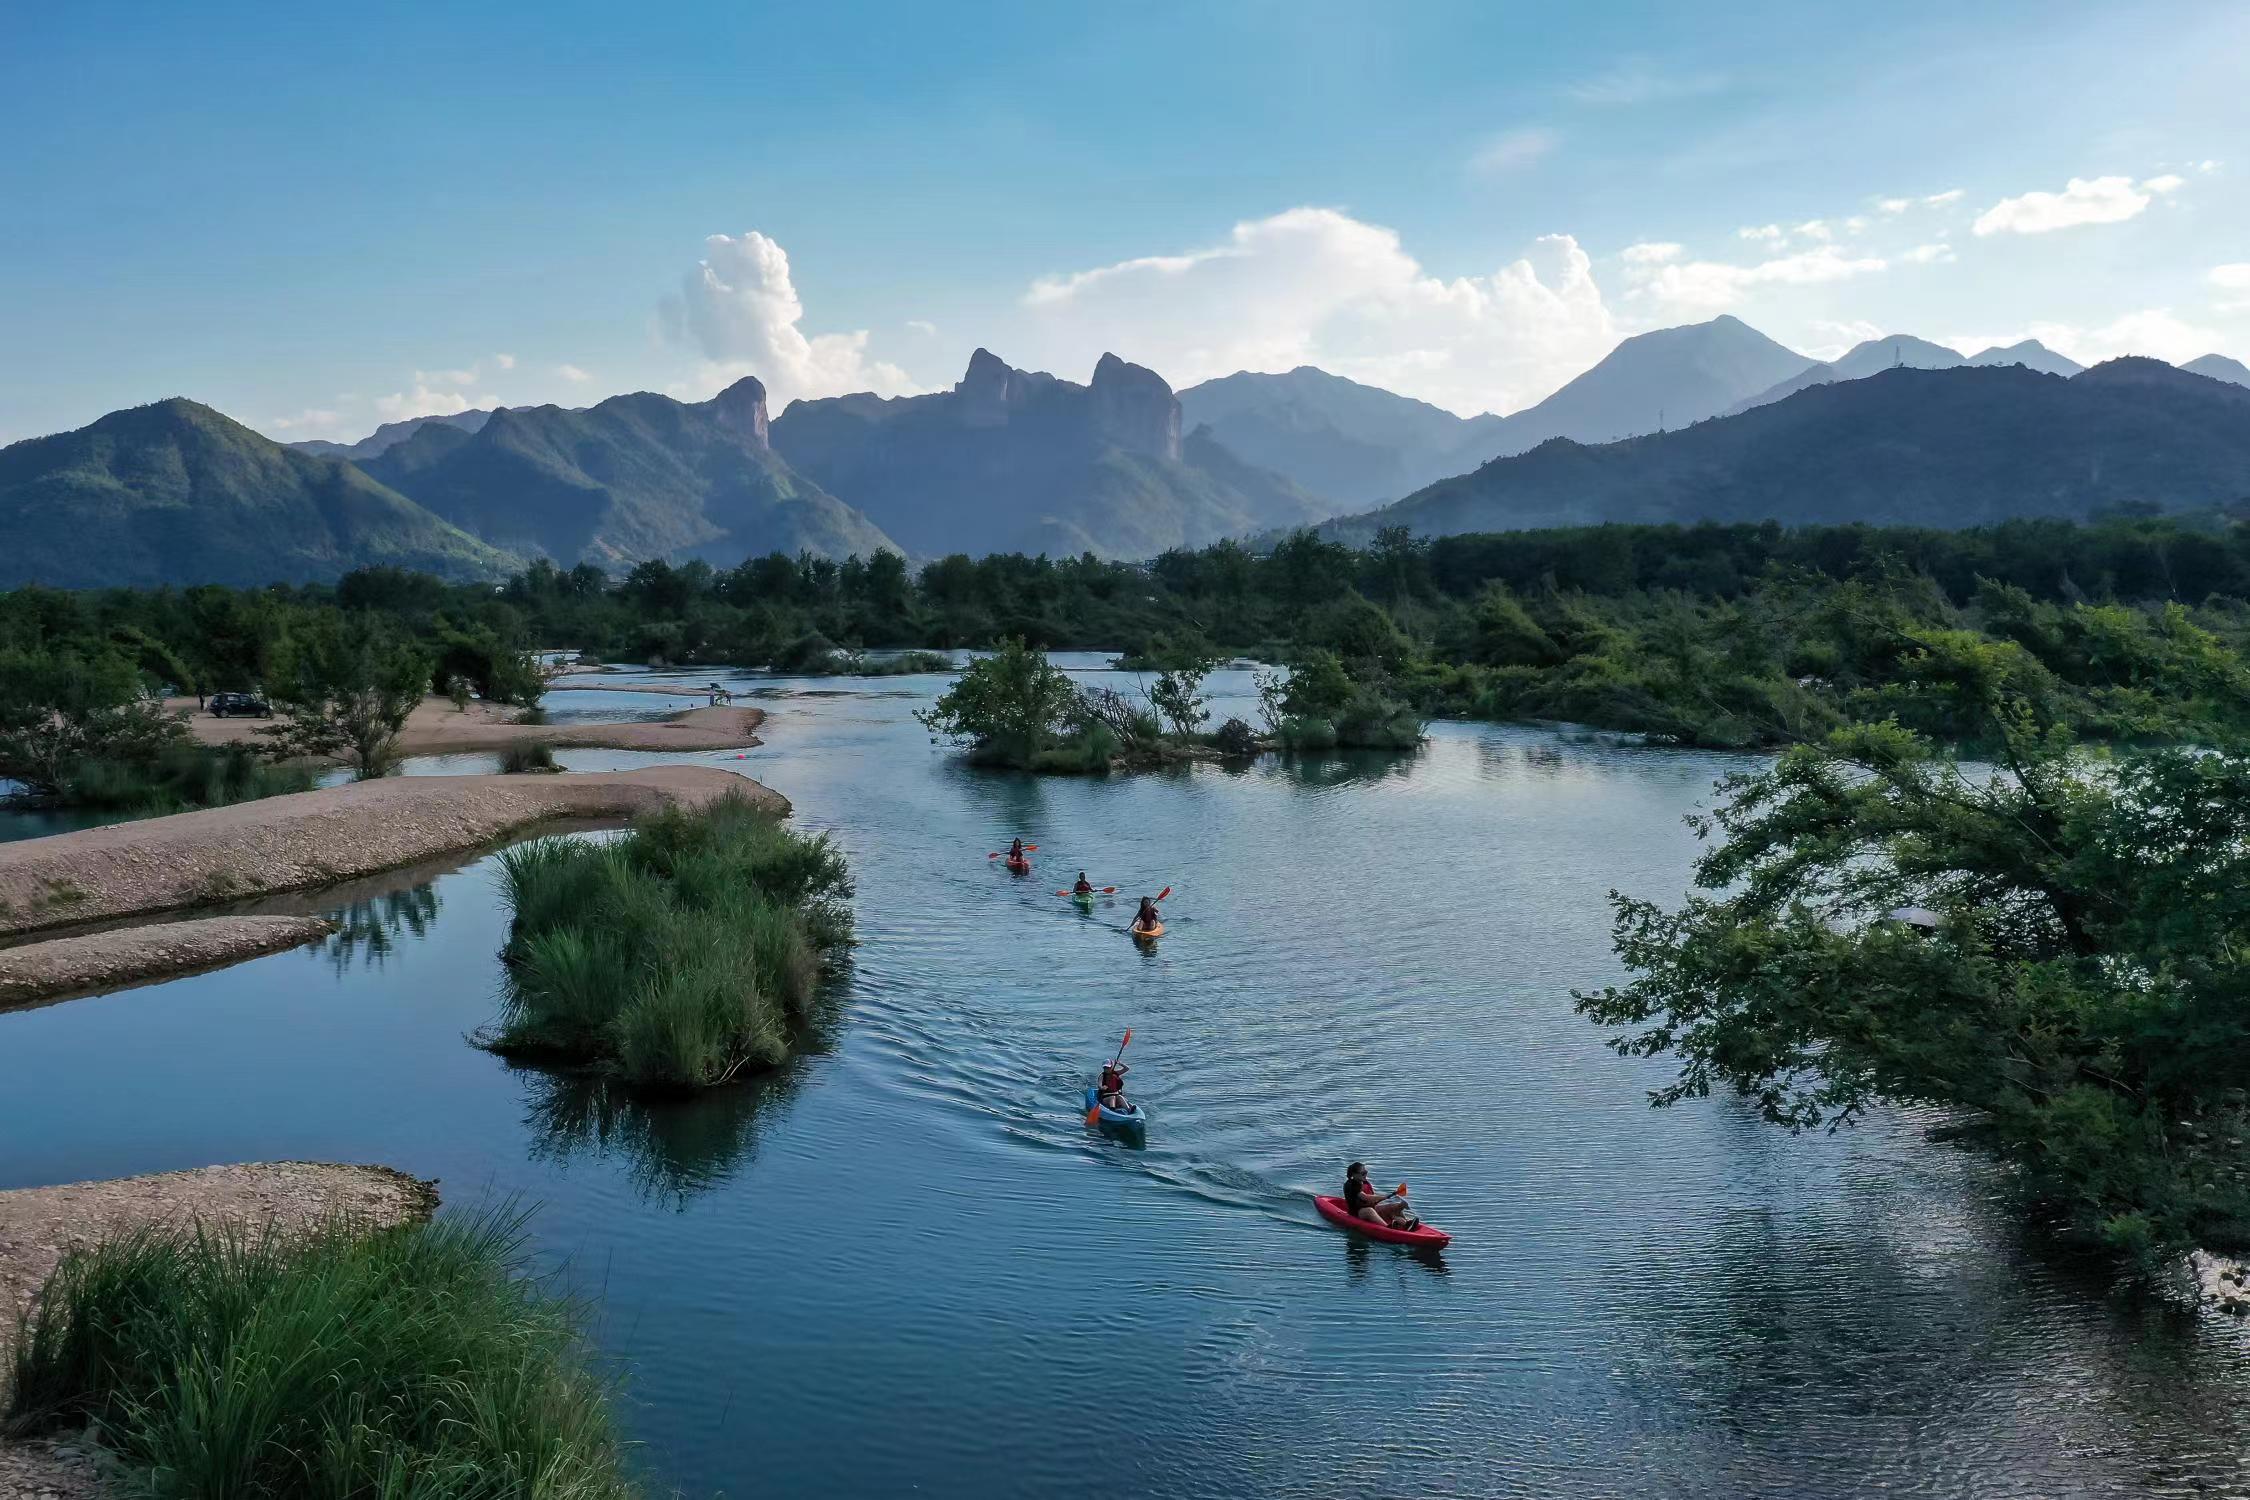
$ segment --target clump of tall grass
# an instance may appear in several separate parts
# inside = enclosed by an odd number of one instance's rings
[[[595,1065],[636,1088],[675,1093],[710,1087],[785,1060],[809,1016],[823,969],[850,945],[850,881],[843,857],[826,836],[801,837],[744,798],[730,797],[700,810],[668,809],[640,820],[626,837],[608,843],[546,838],[515,847],[502,860],[512,923],[501,1019],[481,1040],[501,1055]]]
[[[521,1219],[486,1213],[368,1234],[341,1220],[308,1234],[147,1230],[67,1255],[27,1313],[14,1354],[11,1404],[1,1431],[17,1437],[85,1425],[127,1467],[130,1492],[157,1496],[308,1497],[414,1496],[421,1500],[517,1495],[617,1500],[636,1494],[610,1414],[608,1385],[591,1371],[575,1305],[552,1297],[526,1275]]]
[[[526,743],[507,746],[502,752],[500,758],[500,770],[502,774],[516,774],[554,772],[560,769],[554,757],[551,747],[543,743]]]

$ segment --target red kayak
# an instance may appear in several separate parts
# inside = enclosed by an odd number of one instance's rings
[[[1026,858],[1007,857],[1004,862],[1010,871],[1017,874],[1028,874],[1031,869],[1031,862]]]
[[[1447,1245],[1451,1237],[1448,1233],[1426,1225],[1416,1230],[1402,1230],[1386,1225],[1379,1225],[1352,1215],[1339,1197],[1315,1195],[1313,1202],[1323,1216],[1339,1226],[1377,1240],[1406,1245],[1440,1247]]]

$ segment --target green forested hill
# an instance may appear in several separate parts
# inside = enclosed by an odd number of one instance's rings
[[[23,441],[0,450],[0,589],[34,583],[63,587],[294,583],[330,579],[357,567],[393,564],[455,579],[504,575],[518,560],[445,522],[349,464],[285,448],[199,403],[177,398],[109,414],[84,429]]]

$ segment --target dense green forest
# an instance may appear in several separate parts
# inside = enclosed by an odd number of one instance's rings
[[[1417,540],[1394,530],[1355,550],[1300,531],[1264,553],[1231,542],[1133,565],[1081,558],[948,557],[913,572],[895,553],[841,562],[769,554],[730,569],[645,562],[617,581],[592,568],[538,564],[501,585],[457,584],[394,569],[361,570],[333,585],[85,591],[22,588],[0,596],[0,774],[64,801],[159,779],[181,805],[256,793],[261,784],[238,767],[203,775],[146,694],[261,689],[280,699],[301,731],[274,747],[336,750],[358,736],[336,707],[375,695],[406,702],[419,687],[530,705],[541,687],[527,652],[558,647],[616,660],[826,671],[866,668],[855,650],[920,646],[987,648],[1008,637],[1042,648],[1111,648],[1155,668],[1245,653],[1319,675],[1335,698],[1430,716],[1566,720],[1697,746],[1744,748],[1797,743],[1849,722],[1890,716],[1941,741],[1977,746],[1984,728],[1898,687],[1909,665],[1949,631],[2013,643],[2072,732],[2120,743],[2178,734],[2178,720],[2150,712],[2153,700],[2196,704],[2195,721],[2238,725],[2250,701],[2241,648],[2250,628],[2250,525],[2228,519],[2125,516],[2093,525],[2033,521],[1959,532],[1774,526],[1606,527]]]

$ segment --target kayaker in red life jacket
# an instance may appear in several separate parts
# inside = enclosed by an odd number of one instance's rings
[[[1022,862],[1025,857],[1023,842],[1018,836],[1012,843],[1007,858],[1012,862]]]
[[[1419,1221],[1401,1193],[1377,1195],[1368,1183],[1368,1170],[1363,1163],[1354,1162],[1349,1165],[1341,1197],[1348,1211],[1356,1217],[1373,1223],[1401,1229],[1419,1228]]]
[[[1128,1112],[1130,1107],[1122,1091],[1123,1076],[1130,1069],[1117,1060],[1103,1066],[1098,1085],[1098,1097],[1104,1107],[1120,1113]]]
[[[1085,873],[1080,871],[1073,889],[1073,894],[1080,896],[1091,895],[1095,891]]]

